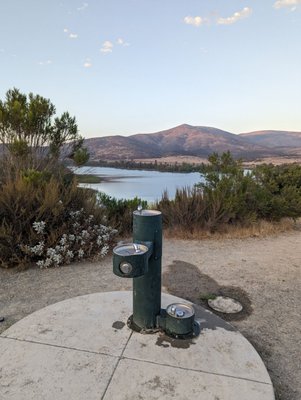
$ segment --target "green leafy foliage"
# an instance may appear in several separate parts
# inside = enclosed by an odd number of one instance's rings
[[[79,167],[85,164],[86,164],[89,159],[89,154],[86,148],[78,148],[71,157],[77,167]]]
[[[16,265],[28,265],[33,262],[42,261],[41,257],[36,257],[44,255],[47,260],[47,252],[49,248],[54,249],[59,259],[59,264],[66,260],[67,251],[73,251],[72,261],[83,257],[93,257],[101,254],[102,245],[107,245],[114,232],[108,227],[105,240],[100,237],[99,229],[106,230],[103,226],[104,218],[103,210],[99,207],[95,193],[77,187],[77,181],[75,180],[68,184],[53,177],[46,179],[35,172],[29,171],[27,175],[21,176],[13,181],[7,182],[0,187],[0,267],[12,267]],[[69,247],[60,249],[56,246],[62,246],[61,241],[63,237],[68,237],[72,235],[76,236],[73,243],[68,242]],[[37,233],[33,226],[42,221],[46,228],[42,238]],[[27,249],[34,249],[43,240],[43,253],[36,253]],[[83,232],[89,232],[89,237],[85,239]],[[47,266],[55,265],[51,263]]]
[[[15,139],[11,142],[13,143],[8,144],[8,147],[11,154],[17,157],[21,157],[20,158],[28,156],[28,155],[30,151],[28,144],[25,140],[19,139]]]
[[[102,160],[101,159],[97,161],[90,161],[89,165],[93,166],[108,167],[125,169],[132,170],[152,170],[164,172],[181,172],[185,173],[194,172],[200,172],[200,166],[199,164],[183,162],[181,163],[177,162],[173,163],[164,162],[155,160],[154,162],[146,162],[130,160],[116,160],[114,161]]]
[[[96,184],[101,183],[102,179],[99,177],[95,175],[83,174],[75,174],[76,178],[79,183]]]
[[[220,156],[215,153],[208,158],[210,164],[203,168],[203,173],[206,181],[197,185],[206,204],[206,214],[205,216],[207,228],[214,229],[221,224],[237,222],[251,222],[256,219],[256,210],[253,209],[256,202],[256,184],[250,172],[245,172],[242,166],[242,161],[233,159],[230,153],[226,152]]]
[[[272,221],[277,221],[285,217],[297,218],[301,216],[301,166],[295,164],[278,166],[268,165],[257,166],[253,171],[245,171],[240,160],[235,160],[228,151],[220,156],[215,153],[209,157],[209,165],[202,165],[202,171],[205,181],[198,184],[194,190],[183,189],[178,190],[174,200],[170,200],[166,193],[157,204],[157,208],[162,211],[164,220],[167,227],[180,227],[191,231],[203,229],[213,231],[217,230],[226,224],[239,225],[249,225],[259,219],[264,219]]]
[[[31,93],[27,96],[15,88],[8,91],[4,101],[0,101],[0,141],[4,147],[4,153],[5,159],[3,163],[10,176],[21,168],[25,169],[29,168],[40,169],[48,168],[54,170],[59,158],[61,159],[71,154],[75,156],[77,162],[82,163],[87,160],[88,156],[87,151],[79,152],[82,146],[83,140],[79,134],[75,118],[70,116],[68,112],[64,112],[59,118],[55,116],[56,112],[55,107],[49,100],[39,95],[35,95]]]
[[[0,266],[5,267],[28,265],[35,263],[41,267],[57,266],[86,257],[100,257],[107,254],[112,236],[116,234],[114,230],[103,225],[104,213],[98,202],[94,191],[80,188],[72,172],[66,169],[61,162],[65,156],[71,157],[78,166],[86,162],[89,156],[87,150],[82,148],[83,139],[79,136],[75,118],[64,112],[61,117],[55,117],[55,107],[49,100],[31,93],[27,96],[16,89],[7,91],[5,100],[0,102],[0,141],[4,150],[0,158]]]
[[[123,199],[117,199],[107,195],[103,193],[98,193],[98,200],[105,214],[108,224],[114,228],[118,230],[119,234],[129,234],[132,230],[132,213],[136,210],[140,204],[144,210],[147,208],[147,202],[142,200],[137,197],[133,199],[129,200]]]
[[[155,204],[155,208],[161,211],[163,216],[163,221],[166,226],[171,228],[180,227],[188,231],[193,231],[197,227],[204,227],[205,222],[204,218],[206,207],[203,197],[196,189],[183,188],[181,189],[177,189],[176,194],[174,199],[169,199],[167,192],[164,193],[161,200]]]
[[[301,214],[301,166],[296,164],[292,164],[277,166],[264,164],[255,168],[253,175],[258,187],[258,208],[257,212],[259,217],[274,220],[278,220],[284,217],[298,218]]]
[[[24,182],[31,184],[35,187],[37,187],[41,185],[45,185],[50,179],[51,178],[51,174],[47,171],[39,171],[35,169],[29,169],[21,171],[21,175]]]

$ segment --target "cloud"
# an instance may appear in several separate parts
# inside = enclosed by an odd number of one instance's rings
[[[238,21],[251,15],[252,11],[252,9],[248,7],[244,7],[242,11],[235,12],[232,16],[225,18],[220,18],[217,20],[217,24],[222,25],[229,25],[237,22]]]
[[[294,7],[300,4],[301,4],[301,0],[277,0],[274,4],[274,8],[279,9],[285,7],[292,7],[292,11],[293,11],[297,8]]]
[[[198,27],[202,25],[207,22],[207,19],[199,16],[191,17],[193,16],[186,16],[184,19],[184,23]]]
[[[130,44],[126,42],[125,42],[123,38],[118,38],[116,42],[117,44],[122,46],[125,47],[129,46]]]
[[[252,9],[248,7],[244,7],[241,11],[235,12],[232,16],[225,18],[221,17],[217,19],[216,24],[221,25],[229,25],[235,23],[241,19],[245,18],[251,15],[252,13]],[[205,24],[210,24],[210,22],[211,18],[202,17],[200,16],[186,16],[184,19],[184,23],[198,27]],[[281,1],[288,1],[301,2],[301,0],[278,0]]]
[[[48,65],[52,64],[52,60],[48,60],[44,61],[40,61],[38,64],[42,66],[47,65]]]
[[[88,68],[92,67],[92,64],[90,59],[86,59],[85,63],[82,65],[86,68]]]
[[[113,51],[114,44],[113,41],[107,40],[105,42],[104,41],[100,50],[101,52],[105,54],[112,53]],[[118,38],[115,43],[115,44],[119,46],[124,47],[130,46],[131,45],[122,38]]]
[[[107,53],[111,53],[113,50],[113,46],[114,46],[112,42],[110,41],[105,41],[102,46],[100,50],[102,52],[106,54]]]
[[[82,4],[83,5],[79,7],[78,6],[77,11],[84,11],[88,6],[88,2],[87,4],[86,2]]]
[[[78,38],[78,34],[70,32],[69,29],[65,28],[64,27],[63,32],[66,34],[68,34],[68,37],[71,39],[76,39]]]

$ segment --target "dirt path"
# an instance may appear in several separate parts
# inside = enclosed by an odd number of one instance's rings
[[[246,310],[230,321],[250,340],[261,355],[269,371],[279,400],[301,400],[301,324],[300,320],[301,300],[301,232],[296,231],[267,238],[261,238],[193,241],[165,240],[163,266],[164,271],[163,282],[165,290],[178,296],[189,299],[199,304],[207,305],[199,296],[220,293],[233,296],[244,304]],[[23,317],[47,305],[76,296],[96,292],[131,289],[131,281],[113,276],[112,271],[111,258],[108,257],[100,263],[82,263],[56,269],[40,270],[35,268],[18,273],[8,270],[0,270],[0,315],[5,316],[5,322],[0,324],[0,332]]]

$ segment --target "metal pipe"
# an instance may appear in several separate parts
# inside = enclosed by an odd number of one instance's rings
[[[162,216],[161,212],[152,210],[141,210],[133,212],[133,243],[140,243],[151,242],[153,245],[152,253],[148,261],[148,270],[144,275],[133,278],[133,312],[132,323],[139,329],[148,330],[157,328],[157,319],[161,310],[161,292],[162,248]]]

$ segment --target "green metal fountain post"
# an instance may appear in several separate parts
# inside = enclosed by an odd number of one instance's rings
[[[122,243],[116,246],[113,250],[113,271],[115,275],[124,278],[133,278],[133,315],[129,318],[128,323],[129,327],[134,330],[143,333],[152,333],[158,330],[164,331],[169,335],[178,338],[187,338],[197,334],[197,327],[194,321],[194,309],[190,304],[176,303],[171,304],[164,310],[161,309],[162,236],[162,215],[159,211],[139,209],[133,213],[133,243]]]
[[[152,243],[152,252],[149,258],[147,272],[141,276],[133,278],[133,314],[132,321],[135,326],[141,329],[152,329],[156,328],[157,322],[157,317],[160,313],[161,309],[161,285],[162,241],[162,216],[161,212],[152,210],[133,211],[133,239],[134,243],[143,243],[148,242]]]

